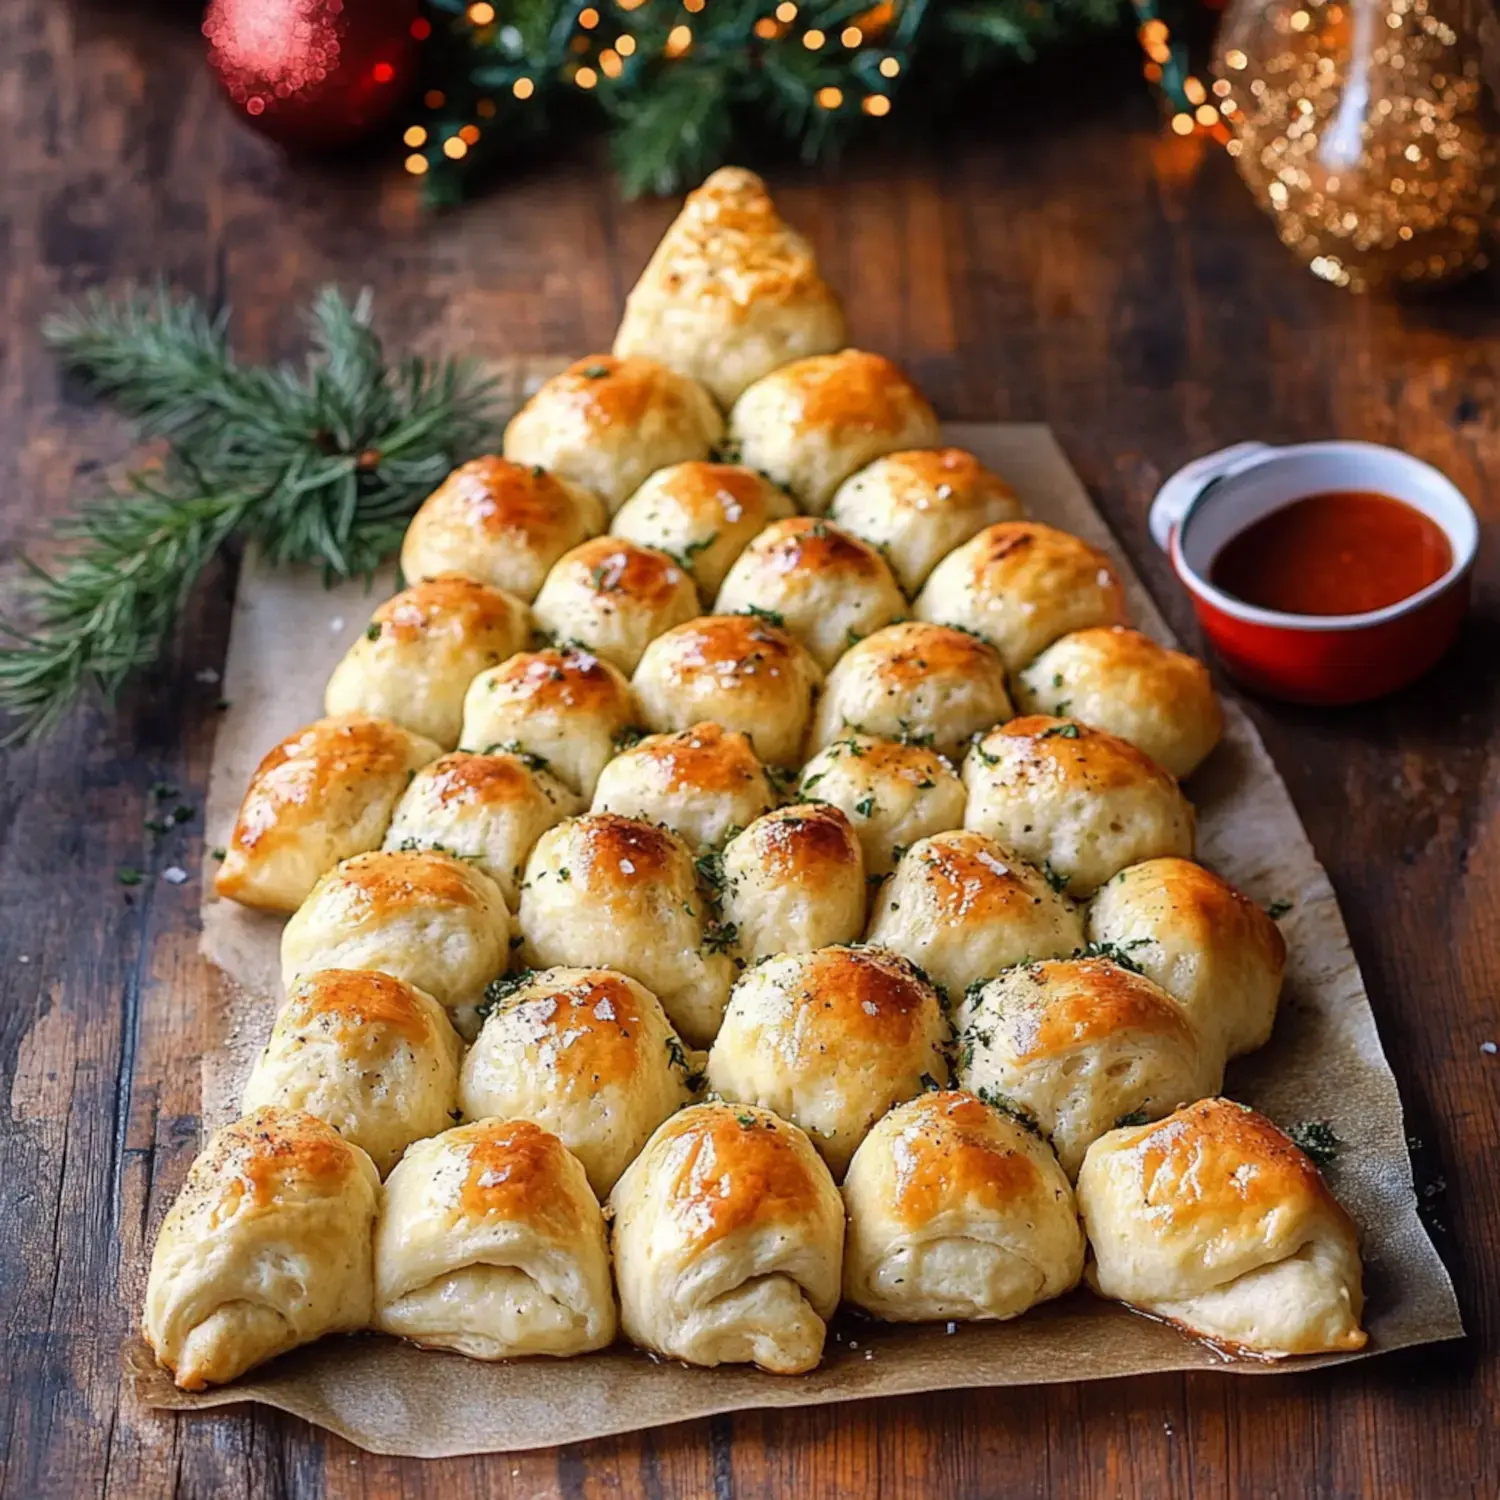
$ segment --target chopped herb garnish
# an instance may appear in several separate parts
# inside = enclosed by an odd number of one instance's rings
[[[611,373],[608,365],[595,363],[584,366],[580,373],[584,378],[592,380],[606,377]]]
[[[1150,1117],[1144,1109],[1137,1109],[1116,1117],[1114,1129],[1143,1125],[1148,1123]]]
[[[702,947],[711,953],[725,953],[739,940],[737,923],[710,920],[705,923]]]
[[[873,794],[867,794],[855,804],[854,810],[862,819],[870,819],[876,811],[876,801]]]
[[[144,877],[142,872],[135,867],[123,867],[117,871],[117,881],[121,886],[130,887],[140,885]]]
[[[1342,1143],[1327,1121],[1308,1121],[1286,1127],[1285,1134],[1319,1167],[1328,1165],[1336,1158]]]
[[[1056,871],[1047,858],[1043,863],[1042,872],[1046,881],[1053,891],[1059,893],[1066,891],[1071,879],[1070,875]]]
[[[698,555],[713,546],[719,540],[719,533],[716,531],[701,539],[687,543],[680,552],[670,553],[686,571],[691,571],[694,560]]]
[[[366,640],[375,641],[381,637],[382,631],[382,627],[380,623],[376,622],[372,622],[367,628],[365,632]]]
[[[1276,900],[1267,909],[1268,916],[1274,921],[1278,921],[1293,909],[1294,902],[1286,900]]]
[[[997,1088],[990,1086],[981,1086],[975,1091],[981,1102],[1013,1119],[1018,1124],[1040,1138],[1044,1138],[1040,1126],[1035,1117],[1010,1096]]]
[[[632,748],[648,735],[649,731],[637,725],[625,725],[614,734],[612,742],[614,750],[619,753]]]
[[[943,1086],[931,1073],[924,1072],[918,1077],[924,1092],[934,1092],[941,1091]]]
[[[513,974],[503,975],[489,982],[484,991],[484,998],[476,1007],[476,1012],[482,1019],[487,1018],[494,1009],[517,992],[535,977],[535,971],[527,969]]]
[[[221,862],[227,857],[227,850],[222,846],[216,846],[210,850],[211,857],[216,861]]]
[[[1071,739],[1077,739],[1081,736],[1079,727],[1075,722],[1052,726],[1042,731],[1036,738],[1041,739],[1057,737]]]
[[[1128,950],[1149,944],[1152,940],[1144,937],[1129,940],[1123,943],[1090,941],[1082,947],[1075,949],[1071,957],[1075,959],[1103,959],[1136,974],[1144,973],[1139,963],[1132,958]]]
[[[695,868],[699,882],[717,899],[722,894],[726,879],[724,869],[722,852],[715,850],[710,850],[698,856],[695,861]]]
[[[766,624],[779,628],[785,628],[785,617],[781,612],[752,604],[748,604],[739,612],[744,615],[750,616]]]

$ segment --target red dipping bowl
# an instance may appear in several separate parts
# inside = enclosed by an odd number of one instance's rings
[[[1433,666],[1452,644],[1469,601],[1471,571],[1478,545],[1478,523],[1470,506],[1454,485],[1434,468],[1399,450],[1361,442],[1327,441],[1280,447],[1246,442],[1196,460],[1177,472],[1161,488],[1150,507],[1149,528],[1191,596],[1202,628],[1230,672],[1251,689],[1282,700],[1317,705],[1345,705],[1380,697],[1409,683]],[[1356,615],[1308,615],[1284,613],[1250,604],[1223,592],[1209,580],[1215,558],[1230,540],[1262,517],[1298,499],[1331,491],[1373,491],[1403,502],[1429,517],[1447,536],[1452,562],[1444,575],[1423,589],[1386,607]]]

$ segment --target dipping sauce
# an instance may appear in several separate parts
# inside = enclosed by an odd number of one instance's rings
[[[1366,613],[1404,600],[1441,578],[1452,564],[1451,546],[1443,529],[1417,508],[1380,493],[1352,491],[1317,493],[1272,511],[1230,539],[1213,559],[1209,574],[1212,584],[1243,602],[1282,613],[1326,616]]]

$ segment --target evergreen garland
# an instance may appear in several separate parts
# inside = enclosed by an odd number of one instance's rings
[[[834,153],[857,129],[900,129],[949,107],[959,83],[997,68],[1031,61],[1046,49],[1161,19],[1156,0],[778,0],[427,0],[432,32],[426,46],[426,79],[421,116],[406,132],[408,170],[423,177],[430,202],[452,203],[498,159],[590,126],[605,125],[625,194],[681,192],[728,159],[753,160],[778,149],[810,162]],[[1152,74],[1169,90],[1182,71],[1175,48],[1170,63]]]

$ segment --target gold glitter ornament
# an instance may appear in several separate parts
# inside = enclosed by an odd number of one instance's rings
[[[1484,0],[1234,0],[1221,25],[1215,62],[1217,103],[1235,134],[1229,145],[1240,172],[1276,223],[1281,238],[1321,278],[1356,291],[1446,280],[1486,264],[1483,240],[1495,196],[1496,126],[1484,65],[1498,28],[1493,4]]]

